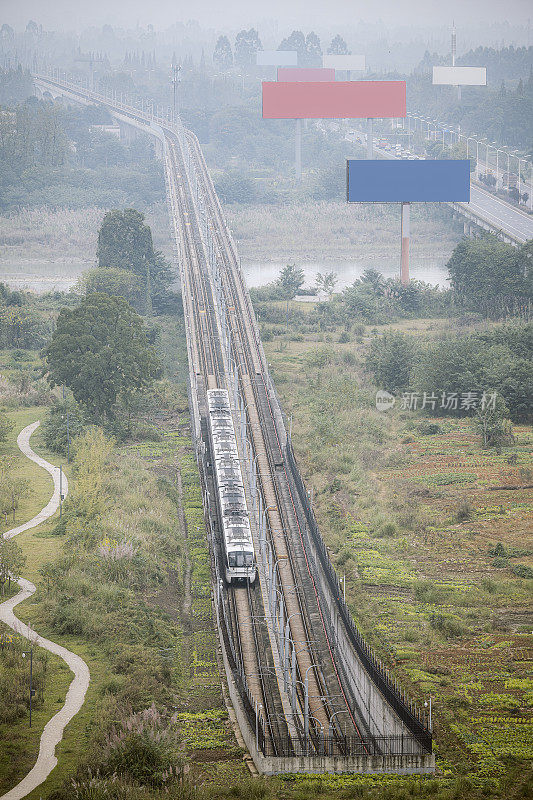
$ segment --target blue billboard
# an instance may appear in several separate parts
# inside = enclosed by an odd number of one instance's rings
[[[347,202],[470,202],[470,160],[347,160]]]

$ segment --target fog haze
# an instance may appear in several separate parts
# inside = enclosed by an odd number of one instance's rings
[[[47,28],[76,29],[88,24],[101,25],[106,23],[130,28],[151,24],[158,28],[193,19],[204,25],[223,29],[275,20],[282,29],[293,25],[309,27],[327,27],[341,23],[345,25],[355,24],[361,20],[375,23],[381,21],[388,26],[450,26],[452,19],[459,25],[489,25],[506,22],[513,26],[527,24],[531,13],[531,3],[526,0],[459,0],[410,0],[402,2],[395,0],[383,0],[374,6],[342,0],[302,0],[258,2],[258,0],[234,0],[224,3],[213,0],[198,0],[192,3],[181,0],[161,0],[155,3],[148,3],[143,0],[124,0],[112,3],[100,0],[82,4],[65,0],[51,0],[45,4],[40,0],[4,0],[1,4],[1,21],[19,28],[25,26],[30,18]]]

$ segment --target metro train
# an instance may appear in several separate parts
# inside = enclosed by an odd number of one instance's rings
[[[252,584],[256,577],[256,562],[243,481],[228,393],[222,389],[207,390],[209,418],[209,430],[211,438],[213,464],[219,508],[221,513],[225,566],[225,577],[227,582],[246,580]]]

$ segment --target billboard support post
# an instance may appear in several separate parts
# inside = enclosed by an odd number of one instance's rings
[[[410,202],[401,202],[401,268],[400,275],[402,285],[406,286],[409,282],[409,253],[410,231]]]
[[[368,117],[367,122],[367,159],[373,160],[373,119]]]
[[[302,181],[302,166],[301,157],[302,135],[302,119],[295,119],[295,167],[296,177],[298,181]]]

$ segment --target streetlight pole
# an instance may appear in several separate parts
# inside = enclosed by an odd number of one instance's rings
[[[172,73],[173,95],[173,112],[174,122],[176,121],[177,111],[177,87],[181,80],[181,65],[176,64],[175,57],[175,53],[172,62]]]

